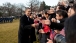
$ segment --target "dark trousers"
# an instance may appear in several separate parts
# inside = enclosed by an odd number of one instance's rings
[[[34,42],[30,40],[20,41],[18,40],[18,43],[32,43]]]
[[[29,43],[33,43],[34,42],[30,39],[29,38]]]
[[[45,33],[39,33],[39,42],[42,43],[46,43],[47,41],[47,37]]]

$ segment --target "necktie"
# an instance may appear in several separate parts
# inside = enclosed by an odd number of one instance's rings
[[[28,20],[29,22],[29,18],[28,16]]]

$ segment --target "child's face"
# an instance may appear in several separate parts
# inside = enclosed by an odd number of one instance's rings
[[[63,16],[59,16],[59,14],[56,14],[56,19],[58,20],[63,19]]]

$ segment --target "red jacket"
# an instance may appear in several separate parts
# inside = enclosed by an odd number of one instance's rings
[[[44,24],[43,29],[45,33],[52,31],[51,30],[49,26]]]

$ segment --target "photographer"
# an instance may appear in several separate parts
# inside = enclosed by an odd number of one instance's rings
[[[57,12],[56,10],[56,18],[52,18],[51,21],[51,27],[50,25],[51,29],[52,29],[57,33],[59,33],[64,27],[64,23],[67,17],[68,17],[68,13],[67,15],[66,11],[62,10],[58,10]]]

